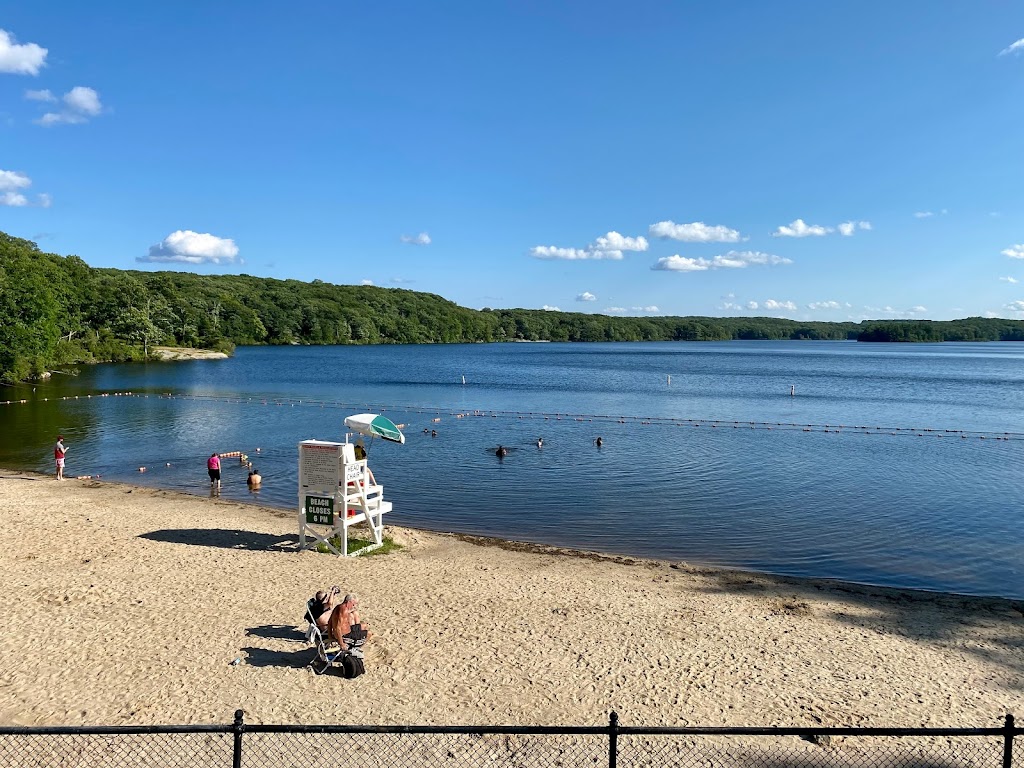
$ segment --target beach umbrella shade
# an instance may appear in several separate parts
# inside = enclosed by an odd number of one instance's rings
[[[406,438],[392,421],[381,415],[367,413],[350,416],[345,418],[344,423],[346,427],[358,433],[372,438],[377,437],[390,441],[404,444]]]

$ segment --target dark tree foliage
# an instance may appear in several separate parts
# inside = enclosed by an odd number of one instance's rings
[[[35,243],[0,233],[0,379],[21,380],[62,364],[146,359],[152,345],[165,344],[231,351],[236,344],[348,344],[453,343],[505,341],[694,341],[803,339],[881,341],[953,341],[1024,340],[1024,321],[975,318],[948,322],[906,321],[851,323],[800,322],[777,318],[625,317],[519,309],[467,309],[435,295],[399,289],[269,279],[242,275],[203,276],[180,272],[144,272],[91,268],[78,257],[42,253]]]

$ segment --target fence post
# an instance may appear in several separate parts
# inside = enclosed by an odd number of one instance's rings
[[[1013,739],[1015,728],[1013,714],[1007,714],[1005,718],[1005,728],[1006,732],[1004,737],[1003,768],[1012,768]]]
[[[235,713],[233,728],[234,737],[233,754],[233,768],[241,768],[242,746],[242,739],[245,728],[243,720],[244,712],[239,708]]]
[[[609,761],[608,759],[609,768],[616,768],[617,762],[618,719],[617,712],[611,711],[609,718]]]

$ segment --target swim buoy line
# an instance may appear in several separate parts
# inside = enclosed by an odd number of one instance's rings
[[[888,426],[882,425],[846,425],[743,421],[716,419],[694,419],[675,417],[553,413],[506,410],[478,410],[468,411],[433,407],[286,398],[269,398],[262,396],[238,396],[234,397],[178,394],[169,392],[154,394],[120,391],[90,393],[32,400],[25,399],[0,401],[0,405],[14,405],[53,401],[116,397],[148,398],[191,401],[200,403],[282,405],[376,411],[396,410],[408,413],[433,414],[430,423],[439,423],[442,418],[438,414],[462,418],[472,416],[479,417],[554,420],[570,419],[577,421],[666,426],[748,426],[752,429],[774,429],[824,433],[899,436],[957,435],[963,438],[1009,441],[1024,441],[1024,432]],[[237,457],[243,453],[233,451],[219,454],[223,457]]]

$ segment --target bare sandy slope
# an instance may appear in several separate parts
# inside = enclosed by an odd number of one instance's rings
[[[222,359],[227,359],[229,355],[214,350],[180,347],[153,346],[151,349],[152,354],[161,360],[168,361],[193,360]]]
[[[629,725],[995,725],[1024,701],[1024,617],[1019,603],[848,586],[549,550],[477,543],[451,536],[391,528],[406,549],[396,554],[347,560],[295,550],[297,524],[291,515],[237,504],[96,481],[64,481],[0,471],[0,588],[5,596],[0,644],[0,724],[119,724],[228,722],[237,707],[257,722],[331,722],[443,724],[603,724],[612,708]],[[363,615],[378,635],[367,647],[367,674],[353,682],[331,675],[316,677],[304,669],[312,654],[301,638],[303,603],[318,586],[336,584],[362,595]]]

